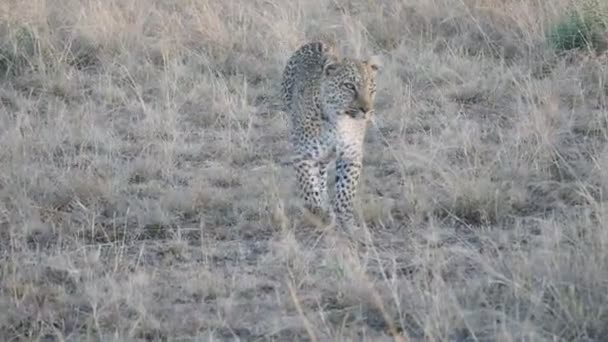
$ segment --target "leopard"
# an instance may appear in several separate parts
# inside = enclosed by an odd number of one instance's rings
[[[297,181],[297,197],[301,200],[308,211],[347,230],[356,230],[360,227],[356,220],[355,207],[362,175],[365,137],[368,125],[375,113],[376,83],[377,76],[382,68],[380,55],[370,55],[363,58],[341,56],[333,44],[321,41],[313,41],[304,44],[295,50],[288,59],[283,70],[280,94],[284,110],[289,116],[289,137],[291,148],[291,159]],[[330,199],[328,186],[328,171],[332,161],[335,166],[335,184],[332,198]]]

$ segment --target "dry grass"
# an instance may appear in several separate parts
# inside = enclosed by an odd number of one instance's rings
[[[440,341],[600,341],[608,335],[608,125],[607,95],[608,59],[584,52],[557,56],[546,43],[547,32],[566,11],[569,1],[382,0],[378,1],[148,0],[7,0],[0,7],[0,339],[55,341],[109,340],[378,341]],[[335,40],[346,54],[382,53],[385,67],[379,82],[377,117],[367,139],[361,212],[369,231],[367,244],[356,244],[330,230],[314,227],[300,215],[291,192],[294,177],[289,164],[285,114],[277,110],[277,88],[285,60],[301,43],[320,37]]]

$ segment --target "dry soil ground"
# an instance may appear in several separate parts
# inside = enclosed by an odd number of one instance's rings
[[[49,341],[212,340],[273,341],[393,341],[400,336],[409,341],[601,341],[608,337],[608,130],[607,89],[608,63],[605,57],[586,52],[558,54],[546,44],[547,31],[565,14],[569,1],[380,0],[376,1],[318,0],[4,0],[0,10],[0,339]],[[286,116],[279,109],[276,96],[282,68],[290,54],[304,42],[319,38],[334,40],[343,53],[358,56],[381,53],[385,64],[378,82],[377,116],[368,133],[360,209],[369,234],[367,243],[355,243],[331,229],[315,226],[301,215],[290,189],[294,186],[288,151]]]

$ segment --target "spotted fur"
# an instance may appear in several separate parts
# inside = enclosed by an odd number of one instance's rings
[[[284,107],[290,118],[290,137],[293,150],[293,160],[298,186],[299,197],[303,199],[306,207],[314,213],[336,218],[338,224],[345,228],[355,227],[354,203],[362,169],[363,143],[367,124],[374,111],[374,104],[376,89],[376,75],[380,65],[376,57],[371,57],[365,60],[338,57],[332,46],[319,42],[311,42],[300,47],[289,59],[284,69],[281,90]],[[327,173],[330,162],[335,161],[336,171],[335,191],[332,208],[329,198],[327,186]]]

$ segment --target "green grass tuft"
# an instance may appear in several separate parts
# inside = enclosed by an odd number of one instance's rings
[[[608,30],[606,13],[598,7],[589,5],[580,10],[573,10],[560,22],[550,31],[548,39],[552,47],[558,51],[565,51],[579,49],[583,49],[601,51],[606,49],[605,37]]]

